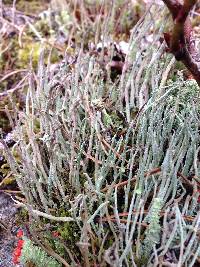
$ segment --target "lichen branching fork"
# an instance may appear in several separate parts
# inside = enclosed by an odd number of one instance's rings
[[[200,54],[196,47],[195,43],[195,39],[193,35],[193,31],[191,21],[189,15],[190,12],[194,7],[198,0],[184,0],[183,4],[180,3],[179,0],[162,0],[168,8],[172,16],[173,20],[173,29],[171,34],[165,32],[165,40],[168,46],[170,52],[174,55],[176,59],[182,62],[185,66],[191,73],[200,87]]]

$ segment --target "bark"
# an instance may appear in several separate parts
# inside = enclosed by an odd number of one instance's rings
[[[193,35],[193,31],[190,18],[189,19],[189,14],[197,2],[199,0],[184,0],[184,3],[182,4],[177,0],[163,0],[170,12],[172,16],[173,20],[173,27],[172,34],[165,34],[165,39],[168,46],[170,52],[174,55],[177,60],[181,61],[192,74],[196,81],[200,87],[200,55],[197,50],[195,43],[195,39]]]

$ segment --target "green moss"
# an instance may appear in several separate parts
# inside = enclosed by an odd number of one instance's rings
[[[31,47],[30,44],[26,46],[26,45],[22,48],[18,50],[18,56],[17,54],[18,60],[18,65],[19,67],[23,67],[28,65],[30,61],[30,55],[32,58],[33,67],[35,67],[37,66],[38,58],[39,60],[40,48],[41,44],[39,43],[32,43]]]
[[[27,67],[29,65],[30,61],[31,58],[32,60],[32,64],[34,68],[36,68],[38,63],[40,53],[41,49],[41,44],[40,42],[36,42],[34,43],[29,37],[23,44],[23,48],[21,48],[18,50],[17,59],[17,63],[18,67],[23,68]],[[59,54],[57,50],[55,49],[53,49],[51,59],[51,63],[54,63],[58,61],[59,59]],[[46,52],[45,62],[46,61],[45,63],[47,63],[47,59],[48,55]],[[46,46],[47,50],[49,47],[47,44]],[[32,43],[32,45],[29,44]]]
[[[46,9],[48,5],[49,1],[47,0],[18,0],[20,1],[16,1],[16,6],[18,10],[28,13],[33,14],[37,14]],[[7,1],[12,3],[13,1],[11,0],[10,2],[9,0]]]
[[[23,208],[22,207],[16,215],[16,224],[22,227],[23,227],[25,222],[28,222],[29,218],[29,215],[27,210]]]
[[[3,40],[3,41],[0,48],[0,73],[3,75],[8,73],[8,71],[15,70],[16,70],[16,57],[19,46],[18,41],[16,36],[12,36],[14,37],[7,39]],[[9,79],[5,79],[4,81],[0,83],[0,91],[5,91],[6,89],[10,89],[14,83],[18,80],[19,76],[18,74],[10,76],[9,75]],[[7,46],[10,49],[4,50]],[[1,52],[4,51],[4,53]]]
[[[80,231],[77,224],[74,222],[64,222],[66,223],[56,225],[58,228],[56,229],[60,234],[63,240],[67,242],[71,247],[75,248],[75,243],[79,241]],[[67,211],[63,209],[65,208],[61,208],[59,212],[59,216],[63,217],[67,217],[72,215]]]
[[[68,261],[70,261],[70,257],[69,259],[67,254],[66,256],[66,251],[65,246],[71,251],[75,251],[75,255],[78,257],[80,256],[80,252],[76,244],[79,240],[80,236],[81,235],[80,230],[76,222],[69,222],[59,223],[51,221],[51,226],[49,220],[45,219],[46,218],[41,218],[40,222],[35,222],[34,228],[36,229],[40,228],[41,229],[47,229],[47,225],[51,230],[45,231],[44,234],[45,241],[54,249],[54,251],[60,255]],[[58,209],[57,208],[55,216],[60,217],[67,217],[72,215],[67,211],[66,211],[64,207],[62,207]],[[57,237],[52,233],[58,233]]]
[[[3,111],[1,111],[0,114],[0,128],[3,129],[4,132],[9,132],[11,129],[10,124],[9,126],[9,121],[5,112]]]
[[[140,267],[147,266],[148,259],[144,256],[142,256],[142,257],[138,259],[137,257],[135,260],[135,264],[136,262],[137,267]]]

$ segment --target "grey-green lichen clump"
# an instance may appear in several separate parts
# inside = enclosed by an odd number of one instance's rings
[[[71,65],[66,59],[52,71],[49,65],[45,65],[44,50],[41,50],[36,83],[34,75],[30,75],[25,109],[16,120],[15,137],[16,141],[15,148],[22,159],[19,164],[4,143],[5,154],[19,186],[26,200],[25,204],[16,200],[17,204],[27,209],[32,219],[31,229],[42,247],[60,263],[65,262],[66,266],[86,265],[91,266],[154,266],[158,263],[167,262],[173,254],[173,264],[181,266],[187,265],[191,266],[199,256],[199,240],[198,236],[199,214],[198,192],[197,187],[200,168],[198,158],[200,144],[199,127],[199,103],[198,88],[195,82],[185,82],[179,74],[176,81],[167,83],[165,77],[172,58],[166,55],[163,60],[163,45],[159,46],[156,41],[160,40],[161,28],[150,22],[151,14],[148,13],[139,25],[139,30],[133,32],[130,41],[130,51],[126,58],[128,67],[116,83],[111,82],[108,74],[106,78],[94,55],[80,51]],[[148,49],[142,44],[145,34],[152,31],[155,26],[155,42],[150,43]],[[29,254],[28,249],[40,244],[35,241],[35,245],[29,242],[25,252],[22,251],[22,262],[28,261]],[[163,12],[161,8],[155,12],[155,19]],[[35,255],[32,255],[31,263],[40,265],[34,259]],[[40,248],[34,248],[37,253],[43,253]],[[50,235],[56,230],[56,236]],[[42,257],[47,257],[45,252]]]

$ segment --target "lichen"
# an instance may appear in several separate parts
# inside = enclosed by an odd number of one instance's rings
[[[41,248],[34,245],[30,239],[24,238],[24,242],[25,241],[22,248],[20,260],[21,264],[33,264],[37,267],[61,267],[61,264],[57,262],[54,258],[50,256],[43,250]]]

